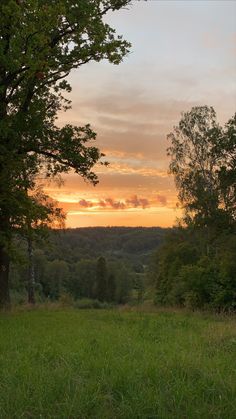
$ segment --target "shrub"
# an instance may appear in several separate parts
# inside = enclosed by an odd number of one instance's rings
[[[60,305],[65,306],[72,306],[74,302],[74,301],[71,295],[67,293],[62,293],[59,298],[59,300],[58,300]]]
[[[82,299],[76,300],[74,304],[74,307],[78,309],[106,309],[111,308],[111,305],[105,302],[100,302],[99,300],[93,299],[84,298]]]
[[[11,301],[13,305],[22,305],[26,303],[27,301],[27,292],[24,290],[19,291],[15,290],[12,290],[11,293]]]

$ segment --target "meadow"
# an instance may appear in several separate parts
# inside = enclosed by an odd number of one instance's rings
[[[212,315],[177,312],[159,312],[147,313],[139,311],[101,310],[80,310],[66,308],[57,310],[39,309],[35,310],[0,314],[0,418],[76,418],[81,419],[90,418],[113,419],[117,418],[164,419],[206,419],[210,418],[229,419],[236,417],[236,320],[232,318]]]

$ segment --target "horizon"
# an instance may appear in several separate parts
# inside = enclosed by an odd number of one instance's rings
[[[102,226],[96,225],[98,226],[86,226],[80,227],[82,226],[74,227],[67,227],[63,228],[63,227],[58,228],[52,227],[51,230],[56,231],[60,230],[64,231],[67,230],[86,229],[100,229],[98,228],[105,229],[116,229],[114,228],[120,229],[124,228],[131,229],[173,229],[177,227],[175,225],[170,227],[152,226],[143,226],[139,225],[135,226],[115,225],[113,226],[107,225]]]
[[[110,164],[106,167],[97,165],[94,170],[100,182],[95,188],[73,173],[63,176],[64,184],[60,187],[52,183],[45,188],[47,192],[67,214],[66,224],[67,228],[118,226],[148,226],[172,227],[181,215],[181,210],[176,205],[178,201],[173,179],[168,173],[168,158],[166,154],[167,143],[166,136],[179,121],[182,112],[188,111],[194,106],[204,105],[213,106],[217,113],[219,123],[224,124],[234,114],[236,102],[235,66],[236,62],[235,46],[236,36],[234,16],[236,9],[236,4],[229,1],[191,2],[179,1],[136,2],[127,10],[123,10],[110,14],[106,19],[123,37],[132,43],[131,52],[118,67],[104,62],[87,64],[71,74],[68,79],[72,86],[72,91],[69,96],[72,101],[72,109],[59,115],[58,124],[72,123],[78,125],[89,123],[97,133],[97,139],[94,143],[103,152]]]

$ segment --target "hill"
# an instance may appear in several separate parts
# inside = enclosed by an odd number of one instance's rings
[[[93,227],[89,228],[85,228],[67,229],[62,232],[52,231],[50,237],[51,244],[48,252],[48,256],[53,258],[57,257],[68,262],[74,262],[83,258],[96,258],[102,255],[110,260],[122,259],[126,261],[147,263],[149,256],[161,243],[168,229],[157,227],[146,228],[144,227]]]
[[[37,300],[47,298],[56,300],[65,293],[72,295],[74,299],[83,298],[98,298],[97,267],[98,259],[102,257],[105,261],[105,282],[110,281],[115,284],[110,287],[115,288],[112,300],[118,303],[123,303],[127,302],[135,289],[140,291],[141,295],[145,287],[145,270],[149,263],[152,253],[159,247],[168,230],[157,227],[148,228],[140,227],[135,228],[129,227],[97,227],[95,228],[82,228],[51,231],[47,240],[40,243],[34,243],[34,279],[38,295]],[[26,295],[29,267],[26,242],[20,241],[17,246],[19,256],[18,261],[11,265],[11,290],[16,295],[15,302],[26,301]]]

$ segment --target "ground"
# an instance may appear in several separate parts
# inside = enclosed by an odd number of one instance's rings
[[[61,418],[142,419],[206,419],[210,418],[229,419],[236,417],[236,319],[209,315],[168,312],[145,313],[141,312],[124,312],[116,310],[79,310],[67,309],[53,310],[38,310],[0,314],[0,418]]]

